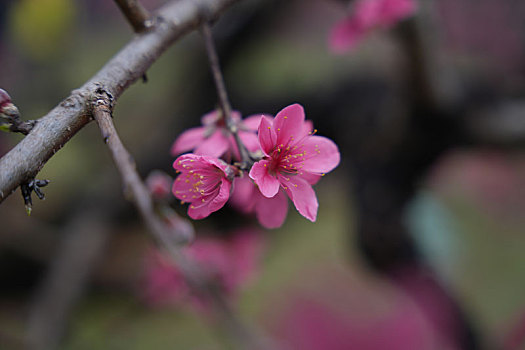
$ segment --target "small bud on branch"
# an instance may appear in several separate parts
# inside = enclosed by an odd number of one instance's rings
[[[27,135],[33,128],[37,121],[31,121],[25,122],[20,119],[20,114],[18,108],[12,103],[11,98],[8,93],[4,90],[0,88],[0,130],[11,132],[18,132]]]

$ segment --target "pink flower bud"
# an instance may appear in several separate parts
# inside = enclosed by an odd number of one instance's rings
[[[173,180],[170,176],[163,172],[158,170],[155,170],[150,173],[146,179],[146,184],[149,190],[154,197],[158,199],[166,199],[171,192],[171,188]]]
[[[6,104],[11,103],[12,103],[11,99],[8,93],[4,90],[0,88],[0,108],[4,107]]]

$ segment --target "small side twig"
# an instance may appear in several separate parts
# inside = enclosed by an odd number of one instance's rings
[[[266,341],[260,338],[248,327],[242,323],[230,307],[221,293],[204,277],[205,275],[196,264],[183,253],[179,244],[171,238],[172,232],[160,219],[155,212],[152,198],[146,186],[138,174],[131,156],[122,143],[115,128],[112,118],[112,106],[111,95],[102,89],[98,89],[96,98],[92,106],[93,115],[100,129],[104,141],[108,146],[120,174],[125,187],[124,191],[127,198],[131,200],[144,220],[150,232],[154,237],[168,252],[191,288],[198,294],[209,301],[218,319],[218,323],[229,335],[239,349],[258,349],[271,348],[263,345]]]
[[[146,10],[138,0],[114,0],[136,33],[139,33],[148,29],[151,25],[150,16],[149,12]]]
[[[253,159],[240,138],[238,134],[238,127],[231,116],[231,105],[229,100],[216,49],[214,43],[209,23],[205,21],[202,25],[201,32],[205,42],[206,50],[217,91],[219,102],[223,117],[228,128],[233,135],[241,156],[243,167],[247,169],[250,168],[253,163]]]

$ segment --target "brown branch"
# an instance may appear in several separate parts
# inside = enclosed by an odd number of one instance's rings
[[[138,0],[114,0],[132,27],[135,32],[139,33],[144,31],[151,27],[150,14],[142,5]]]
[[[0,160],[0,203],[21,184],[34,177],[51,157],[72,137],[91,120],[91,112],[88,100],[101,85],[116,99],[133,83],[142,77],[149,68],[169,46],[178,39],[192,30],[200,26],[203,21],[203,11],[214,17],[219,16],[221,12],[239,0],[176,0],[167,4],[156,13],[156,25],[149,30],[138,35],[132,40],[117,54],[94,76],[80,88],[76,90],[56,107],[38,121],[33,129],[25,138]]]
[[[231,116],[231,104],[230,104],[224,80],[220,66],[218,57],[210,27],[208,22],[204,22],[201,28],[201,32],[203,36],[211,70],[215,83],[222,115],[230,132],[233,134],[235,141],[240,153],[244,169],[249,169],[253,163],[252,159],[249,152],[238,135],[238,128]]]
[[[188,283],[197,293],[210,302],[221,326],[230,334],[231,339],[239,349],[257,349],[270,348],[263,345],[263,341],[258,337],[245,325],[240,321],[231,309],[221,293],[207,280],[197,265],[186,256],[181,250],[181,245],[171,238],[172,232],[160,219],[155,212],[151,195],[136,170],[135,164],[131,156],[122,143],[115,128],[112,118],[112,97],[105,91],[99,88],[93,103],[93,115],[100,129],[104,141],[108,146],[123,182],[125,195],[135,205],[146,224],[150,232],[154,237],[170,254],[176,265]]]

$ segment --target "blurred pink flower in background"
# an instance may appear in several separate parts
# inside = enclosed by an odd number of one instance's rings
[[[507,350],[514,350],[523,349],[525,345],[525,309],[522,308],[521,310],[518,310],[517,318],[513,320],[513,324],[510,325],[510,329],[503,339],[503,344],[502,349]]]
[[[450,154],[438,163],[431,179],[432,185],[447,195],[454,196],[461,195],[471,199],[484,210],[505,218],[520,217],[525,207],[525,175],[525,162],[522,157],[513,157],[498,151],[485,150],[474,152],[457,152]]]
[[[417,9],[417,5],[416,0],[357,0],[354,4],[351,13],[334,26],[329,36],[329,45],[331,50],[335,53],[343,53],[355,47],[364,37],[377,28],[388,29],[392,27],[398,22],[413,15]]]
[[[255,163],[252,167],[249,174],[250,178],[254,180],[263,196],[270,198],[277,196],[282,188],[290,198],[301,215],[312,221],[316,220],[318,205],[317,198],[312,187],[321,176],[337,167],[340,161],[340,154],[338,148],[333,141],[325,137],[312,135],[311,123],[305,121],[304,108],[298,104],[293,104],[280,111],[272,121],[266,117],[262,117],[258,131],[258,136],[261,148],[264,154],[263,159]]]
[[[233,152],[237,158],[239,158],[238,151],[233,136],[228,131],[220,110],[215,110],[206,114],[201,118],[202,126],[189,129],[185,131],[176,139],[171,148],[171,155],[175,156],[181,153],[193,150],[194,154],[216,157],[220,157],[229,151]],[[241,114],[237,111],[232,111],[231,116],[238,128],[240,138],[248,150],[255,152],[259,149],[256,131],[260,121],[261,115],[253,115],[241,121]]]
[[[523,61],[525,57],[523,17],[525,13],[525,2],[509,0],[477,0],[474,6],[471,1],[463,0],[442,0],[434,2],[440,16],[440,23],[443,33],[443,38],[447,45],[455,51],[460,53],[463,63],[465,59],[465,53],[476,56],[489,64],[491,69],[499,73],[503,71],[518,73],[523,75]]]
[[[314,266],[304,266],[304,274],[299,272],[292,288],[279,291],[270,301],[273,308],[269,309],[263,320],[270,334],[287,349],[297,350],[457,350],[461,348],[447,332],[454,331],[455,323],[447,301],[434,292],[418,272],[413,276],[412,271],[406,270],[398,275],[403,282],[391,284],[377,279],[364,279],[358,275],[352,277],[352,272],[327,265],[322,265],[317,261]]]
[[[281,189],[273,198],[268,198],[262,195],[255,185],[252,180],[246,177],[236,178],[234,182],[234,189],[230,199],[230,203],[233,207],[242,212],[247,214],[251,213],[255,213],[257,219],[262,226],[269,229],[281,227],[286,218],[288,210],[288,200],[285,193]]]
[[[417,267],[415,268],[407,268],[401,269],[394,273],[392,280],[398,288],[408,295],[418,308],[435,333],[440,336],[441,341],[448,343],[446,349],[461,349],[464,345],[465,339],[460,339],[465,335],[460,333],[461,316],[458,312],[457,307],[445,290],[441,287],[436,278],[430,271],[424,268]]]
[[[258,273],[263,251],[263,238],[259,231],[246,228],[235,231],[231,237],[223,239],[208,237],[198,239],[184,250],[188,257],[197,262],[204,273],[211,279],[230,297],[235,297],[240,289],[247,285]],[[152,250],[146,259],[143,287],[141,291],[146,302],[153,306],[159,306],[183,303],[189,299],[193,301],[196,306],[206,306],[206,302],[195,296],[190,294],[190,290],[177,267],[173,264],[169,258],[156,250]]]
[[[439,349],[434,344],[435,340],[432,333],[416,309],[410,304],[400,305],[393,312],[371,320],[361,320],[349,318],[340,312],[324,305],[320,302],[309,299],[298,298],[293,301],[289,312],[279,324],[281,336],[286,339],[286,343],[294,350],[422,350]]]
[[[229,197],[233,178],[233,174],[230,166],[218,159],[211,157],[192,154],[186,154],[177,158],[173,164],[174,169],[180,173],[173,184],[172,191],[175,197],[184,202],[190,203],[188,210],[188,215],[193,219],[200,219],[204,218],[223,207]]]

